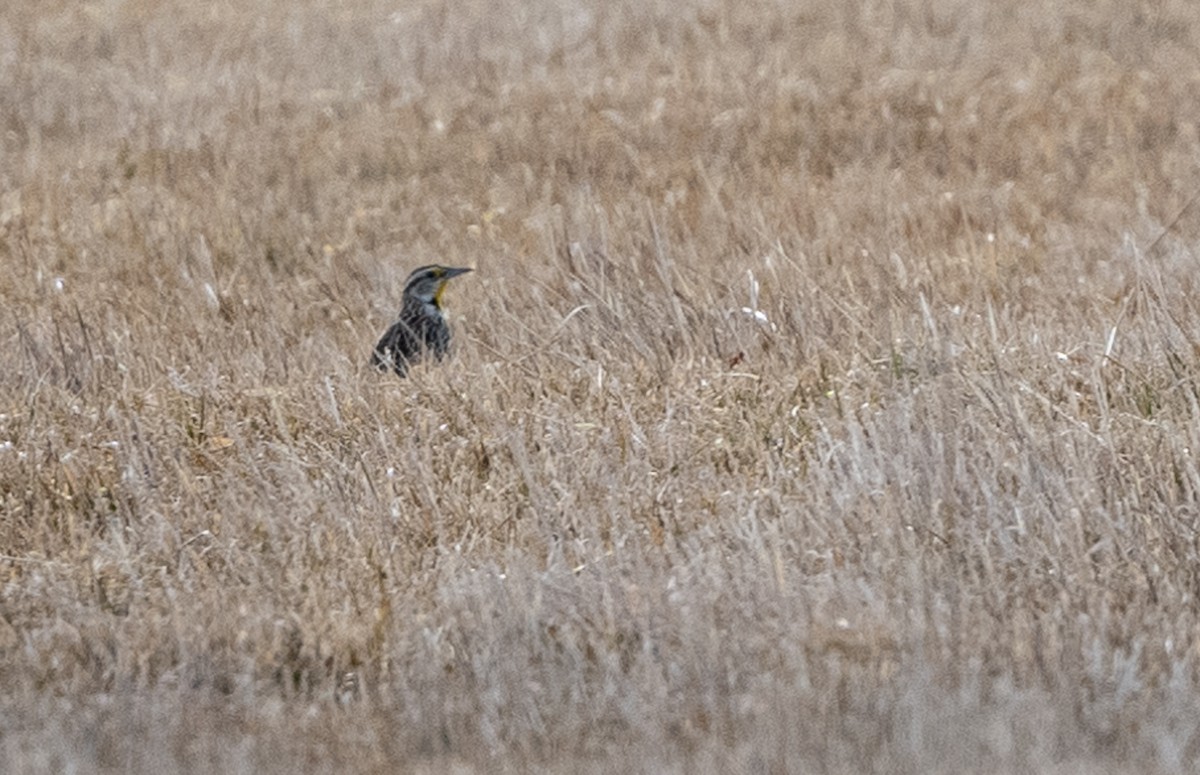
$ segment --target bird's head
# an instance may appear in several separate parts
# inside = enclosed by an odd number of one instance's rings
[[[427,265],[415,269],[408,278],[404,292],[405,297],[417,300],[422,303],[440,307],[440,300],[446,285],[451,278],[473,271],[469,268],[456,268],[437,265]]]

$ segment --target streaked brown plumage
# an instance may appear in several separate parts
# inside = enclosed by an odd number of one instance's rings
[[[417,268],[410,274],[405,286],[399,318],[385,333],[376,345],[371,357],[371,364],[382,370],[390,368],[398,375],[405,376],[409,365],[418,361],[428,352],[440,361],[447,351],[451,335],[441,309],[441,297],[448,280],[473,270],[466,268],[456,268],[437,265],[428,265]]]

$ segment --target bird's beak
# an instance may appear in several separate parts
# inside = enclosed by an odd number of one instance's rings
[[[446,285],[450,282],[450,278],[460,275],[466,275],[469,269],[462,269],[446,268],[445,274],[441,276],[443,281],[439,283],[437,293],[433,293],[433,305],[442,306],[442,294],[445,293]]]
[[[439,285],[437,290],[434,295],[434,304],[440,307],[441,303],[441,299],[449,280],[455,277],[472,271],[472,268],[446,268],[442,277],[442,281]]]

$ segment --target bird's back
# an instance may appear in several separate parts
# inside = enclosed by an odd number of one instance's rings
[[[404,375],[408,365],[420,360],[427,350],[440,360],[447,351],[450,338],[449,329],[441,313],[437,308],[413,299],[407,299],[399,318],[384,334],[377,344],[371,358],[372,365],[382,369],[391,366],[397,374]]]

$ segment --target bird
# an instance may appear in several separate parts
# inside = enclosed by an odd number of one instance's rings
[[[432,264],[420,267],[412,271],[407,280],[402,296],[402,305],[398,320],[390,326],[377,343],[372,353],[371,364],[381,371],[390,369],[400,376],[406,376],[408,366],[422,359],[427,351],[440,361],[447,351],[451,334],[441,308],[441,298],[449,280],[473,270]]]

